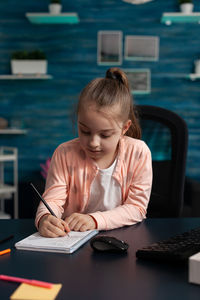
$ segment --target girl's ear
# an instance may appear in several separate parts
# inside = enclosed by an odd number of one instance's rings
[[[125,134],[128,130],[132,123],[132,122],[130,119],[126,121],[123,127],[122,134],[125,135]]]

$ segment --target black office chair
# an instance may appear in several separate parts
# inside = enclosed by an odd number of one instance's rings
[[[142,131],[142,139],[146,142],[150,149],[152,154],[153,178],[152,192],[147,213],[147,217],[179,217],[182,211],[184,200],[184,187],[188,138],[188,133],[187,126],[184,120],[174,112],[160,107],[145,105],[137,105],[138,115]]]

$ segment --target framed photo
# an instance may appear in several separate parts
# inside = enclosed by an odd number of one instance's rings
[[[131,91],[132,94],[149,94],[151,91],[151,73],[149,69],[123,69],[128,78]]]
[[[97,63],[100,65],[121,65],[122,63],[122,32],[120,31],[99,31],[98,34],[97,56]]]
[[[128,35],[126,36],[125,37],[125,45],[124,56],[126,60],[149,61],[158,61],[159,57],[159,37],[149,36],[140,36]]]

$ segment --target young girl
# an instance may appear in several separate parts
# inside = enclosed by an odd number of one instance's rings
[[[106,73],[106,77],[92,80],[81,92],[78,105],[78,130],[79,138],[61,144],[55,151],[52,158],[46,182],[46,187],[43,196],[58,218],[51,215],[43,204],[39,204],[35,221],[40,234],[47,237],[63,236],[71,230],[84,231],[92,229],[107,230],[141,222],[145,217],[150,195],[152,182],[152,166],[150,150],[144,142],[139,139],[141,134],[140,128],[134,112],[131,95],[127,78],[124,72],[117,68],[111,68]]]

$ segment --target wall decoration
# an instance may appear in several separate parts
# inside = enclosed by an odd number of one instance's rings
[[[122,61],[122,32],[120,31],[99,31],[98,34],[97,58],[97,63],[103,65],[121,65]]]
[[[129,81],[131,92],[133,94],[149,94],[151,91],[151,73],[149,69],[123,69],[123,70],[127,76]]]
[[[144,36],[129,35],[125,36],[125,48],[124,53],[125,59],[129,60],[152,61],[157,61],[159,58],[159,37],[153,36]]]

